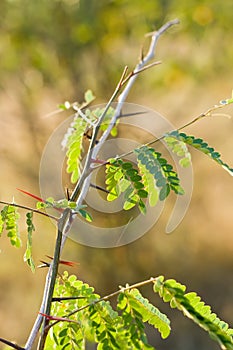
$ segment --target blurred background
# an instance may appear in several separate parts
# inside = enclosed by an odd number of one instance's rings
[[[157,48],[156,60],[162,60],[163,64],[142,74],[129,95],[128,102],[138,103],[158,111],[178,127],[184,124],[222,99],[230,97],[233,86],[233,2],[229,0],[198,1],[124,0],[82,0],[43,0],[39,1],[23,0],[1,0],[0,5],[1,20],[0,25],[0,153],[1,164],[0,181],[0,199],[33,206],[34,201],[17,192],[16,188],[21,188],[39,195],[38,183],[40,159],[45,145],[52,132],[68,115],[62,114],[46,116],[66,100],[82,102],[85,90],[91,89],[97,97],[96,103],[106,102],[111,95],[125,65],[132,69],[137,62],[145,33],[155,30],[168,20],[179,18],[181,23],[171,29],[160,38]],[[159,220],[152,230],[134,243],[116,249],[98,249],[82,246],[69,240],[63,254],[63,259],[79,261],[80,266],[70,271],[96,288],[97,293],[102,295],[116,290],[119,285],[130,284],[162,274],[167,278],[174,278],[187,285],[189,291],[197,291],[220,317],[232,325],[233,319],[233,289],[232,274],[233,266],[232,207],[233,187],[230,175],[203,154],[192,151],[194,174],[194,188],[190,207],[180,226],[170,235],[164,234],[171,204],[169,200]],[[0,336],[24,344],[30,331],[41,301],[44,280],[46,271],[42,268],[33,275],[23,261],[24,247],[18,250],[13,249],[3,233],[1,240],[0,267]],[[172,332],[168,340],[162,341],[156,331],[148,329],[149,340],[157,349],[190,350],[218,349],[217,345],[201,330],[175,311],[170,311],[149,288],[143,288],[144,294],[164,312],[168,313],[172,323]],[[186,132],[203,138],[221,153],[224,161],[232,165],[232,120],[222,114],[233,115],[233,109],[228,106],[218,116],[204,120],[188,128]],[[55,229],[51,222],[37,217],[33,245],[35,263],[45,259],[46,254],[53,255]],[[25,245],[26,231],[23,211],[21,217],[21,235]]]

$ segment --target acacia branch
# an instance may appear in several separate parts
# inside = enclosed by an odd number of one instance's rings
[[[117,120],[121,113],[122,104],[126,99],[139,73],[150,67],[146,67],[155,54],[155,49],[157,41],[162,34],[171,26],[178,23],[178,20],[168,22],[157,31],[151,34],[151,43],[147,54],[136,66],[132,73],[127,78],[126,75],[128,69],[126,66],[115,90],[105,108],[104,111],[94,127],[93,132],[84,167],[82,174],[71,196],[70,200],[76,202],[77,206],[81,205],[85,197],[90,186],[92,166],[93,160],[95,160],[100,149],[108,137]],[[44,290],[44,294],[40,311],[43,314],[50,314],[52,299],[59,263],[61,250],[65,243],[66,238],[74,219],[74,215],[71,210],[68,209],[63,212],[58,222],[57,237],[55,248],[54,258],[49,269]],[[102,135],[98,143],[96,144],[98,133],[101,125],[112,103],[120,92],[122,88],[126,83],[125,87],[118,99],[117,107],[108,127]],[[26,345],[26,350],[30,350],[32,347],[41,325],[43,316],[39,314],[36,320]],[[44,320],[42,332],[39,343],[38,349],[43,350],[47,334],[47,328],[49,320]]]

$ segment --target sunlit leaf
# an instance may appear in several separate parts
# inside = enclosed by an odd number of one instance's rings
[[[95,97],[92,91],[90,89],[86,91],[84,96],[85,100],[85,102],[89,104],[90,103],[95,99]]]
[[[33,272],[35,272],[35,266],[32,255],[32,235],[34,230],[35,232],[35,228],[32,220],[33,218],[33,212],[30,212],[26,214],[26,220],[28,236],[27,239],[27,247],[24,256],[24,261],[28,264],[32,271]]]

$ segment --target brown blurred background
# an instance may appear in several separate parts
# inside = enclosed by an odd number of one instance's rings
[[[57,105],[65,101],[82,101],[84,92],[90,87],[97,97],[96,103],[106,102],[114,89],[124,66],[133,68],[138,58],[141,45],[144,41],[144,34],[157,28],[169,19],[180,18],[181,24],[168,31],[158,42],[156,59],[162,60],[163,64],[140,76],[127,101],[148,106],[166,116],[175,126],[179,127],[220,100],[231,96],[233,73],[233,2],[229,0],[223,1],[174,1],[150,0],[146,1],[108,0],[103,1],[47,0],[36,1],[26,0],[1,0],[0,5],[1,20],[0,25],[0,136],[1,181],[0,194],[1,200],[15,201],[22,204],[34,205],[34,201],[17,192],[17,187],[39,194],[38,182],[40,158],[44,147],[52,131],[67,115],[61,114],[45,118],[47,114],[56,109]],[[81,266],[71,271],[90,284],[102,295],[117,289],[119,285],[129,284],[162,274],[167,278],[175,278],[200,294],[219,316],[232,325],[233,319],[233,284],[232,280],[233,260],[232,179],[224,170],[204,155],[192,151],[194,172],[194,188],[191,204],[187,214],[178,228],[170,236],[164,233],[169,211],[169,205],[152,230],[132,244],[117,249],[97,249],[87,247],[68,241],[63,255],[64,259],[79,261]],[[0,336],[24,344],[36,316],[41,299],[46,270],[37,270],[33,276],[23,261],[24,249],[14,250],[3,233],[1,240],[0,267]],[[173,329],[171,336],[163,342],[155,330],[148,329],[150,341],[157,349],[190,350],[219,349],[204,332],[174,311],[170,312],[168,306],[162,304],[149,288],[143,288],[144,294],[170,316]],[[194,125],[185,131],[203,138],[220,152],[226,162],[232,165],[232,120],[223,116],[217,116]],[[36,218],[36,231],[33,244],[34,258],[37,264],[47,254],[52,255],[55,233],[53,225],[42,218]],[[26,236],[23,211],[21,228],[24,244]],[[230,107],[220,112],[232,115],[233,111]]]

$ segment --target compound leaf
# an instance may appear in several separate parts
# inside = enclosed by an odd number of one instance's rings
[[[158,308],[157,308],[148,301],[148,299],[144,298],[138,290],[139,289],[133,289],[126,293],[130,304],[132,308],[142,315],[142,322],[147,322],[156,328],[160,333],[162,338],[166,338],[169,336],[171,328],[170,327],[170,322],[166,315],[160,312]]]
[[[228,165],[222,161],[220,153],[216,152],[213,147],[210,147],[207,142],[200,138],[195,138],[194,136],[186,135],[186,134],[182,132],[180,134],[177,130],[172,132],[166,135],[169,135],[165,137],[165,142],[167,138],[168,140],[173,139],[175,143],[176,142],[179,142],[184,143],[193,147],[197,149],[203,153],[209,156],[209,157],[220,165],[221,165],[223,169],[227,171],[232,177],[233,175],[233,168],[232,168]]]
[[[176,308],[183,312],[185,316],[191,319],[207,332],[208,332],[211,338],[218,342],[222,349],[233,349],[233,329],[230,329],[228,324],[225,322],[220,320],[215,313],[212,313],[210,306],[206,305],[196,293],[194,292],[185,293],[186,287],[173,279],[168,280],[164,280],[164,276],[159,276],[156,280],[154,284],[154,291],[159,294],[162,299],[166,302],[169,302],[172,308]]]

